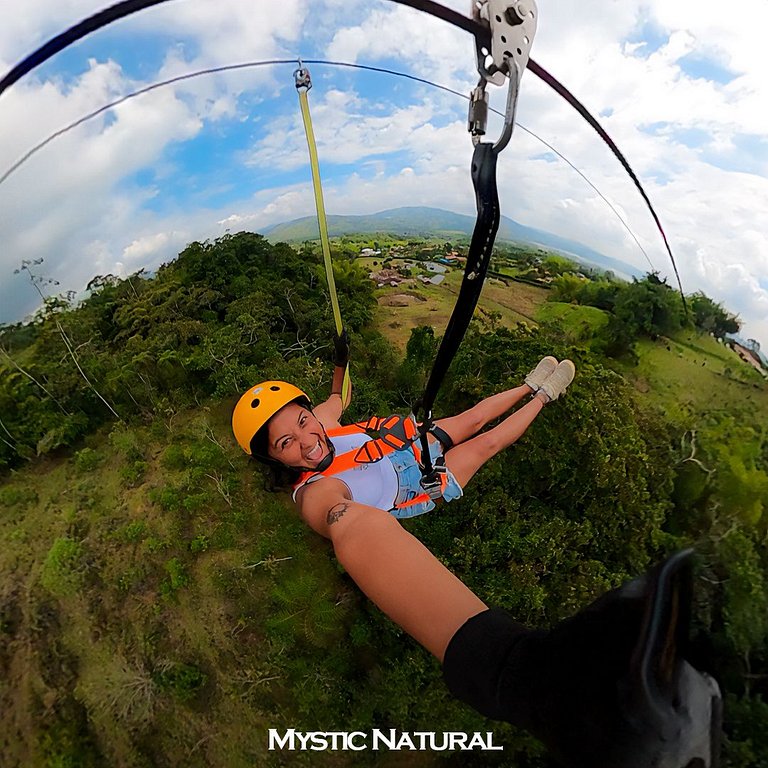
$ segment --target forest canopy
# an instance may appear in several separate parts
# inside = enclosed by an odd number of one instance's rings
[[[0,527],[7,546],[0,558],[0,667],[11,683],[0,691],[2,711],[15,713],[0,753],[11,763],[29,756],[46,765],[151,764],[156,753],[168,764],[269,765],[261,753],[265,723],[321,730],[375,726],[430,730],[496,730],[507,746],[494,765],[548,766],[540,747],[527,736],[484,719],[447,697],[435,661],[371,606],[336,566],[323,542],[297,520],[286,497],[267,492],[267,479],[237,448],[229,432],[229,412],[242,389],[266,378],[291,380],[320,402],[329,393],[333,324],[319,249],[311,243],[295,249],[248,232],[190,245],[154,275],[95,276],[85,300],[49,296],[31,322],[0,328]],[[489,462],[460,500],[406,524],[445,564],[488,602],[504,607],[528,625],[549,626],[670,552],[692,544],[698,553],[692,660],[715,674],[726,694],[725,766],[768,766],[768,552],[768,408],[745,383],[739,407],[665,410],[628,383],[622,372],[642,339],[652,344],[682,331],[722,337],[738,328],[738,319],[700,292],[683,299],[656,274],[627,283],[604,276],[581,277],[557,262],[550,297],[556,302],[602,310],[608,317],[590,339],[576,342],[556,324],[502,326],[491,312],[477,316],[450,370],[436,407],[450,414],[516,382],[546,353],[575,360],[579,375],[555,414],[546,411],[520,443]],[[402,354],[377,329],[376,287],[349,250],[334,255],[334,275],[352,345],[354,400],[348,419],[406,411],[420,394],[443,329],[414,326]],[[42,275],[43,264],[34,264],[28,276]]]

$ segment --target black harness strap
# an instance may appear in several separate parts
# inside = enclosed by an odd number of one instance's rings
[[[441,384],[467,330],[479,298],[487,271],[500,219],[500,208],[496,181],[497,153],[491,143],[478,143],[475,147],[471,169],[471,174],[476,196],[477,216],[460,291],[434,363],[422,398],[414,407],[413,412],[417,417],[419,410],[423,411],[421,434],[423,472],[422,485],[429,492],[428,486],[435,488],[439,485],[439,470],[433,466],[429,451],[427,434],[432,428],[432,408]]]

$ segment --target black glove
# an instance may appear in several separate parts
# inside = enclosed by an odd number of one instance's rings
[[[338,367],[346,367],[349,360],[349,351],[350,347],[348,334],[346,330],[342,330],[341,334],[335,334],[333,340],[334,349],[333,358],[334,365]]]

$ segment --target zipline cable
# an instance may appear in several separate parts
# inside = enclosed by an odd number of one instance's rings
[[[572,105],[598,134],[609,147],[631,178],[646,204],[662,237],[666,249],[672,263],[685,313],[687,314],[687,307],[681,281],[675,260],[665,233],[659,218],[638,178],[617,146],[607,133],[581,102],[564,86],[533,60],[529,60],[529,69]]]
[[[114,22],[147,8],[167,2],[169,0],[124,0],[81,21],[48,41],[10,70],[0,81],[0,95],[8,88],[34,69],[55,55],[86,36]]]
[[[78,40],[118,20],[150,7],[162,4],[169,0],[124,0],[91,16],[51,39],[15,66],[0,81],[0,94],[42,63]],[[598,133],[629,174],[649,209],[663,240],[673,266],[684,308],[687,313],[687,307],[676,263],[659,218],[641,184],[621,152],[595,119],[581,103],[549,73],[530,58],[526,66],[576,109]],[[390,0],[396,3],[408,6],[447,22],[473,35],[478,46],[490,49],[491,43],[490,30],[478,22],[430,0]]]
[[[148,8],[168,2],[168,0],[124,0],[92,15],[52,38],[12,68],[0,81],[0,95],[8,88],[34,69],[55,55],[86,36],[114,22]],[[468,17],[430,0],[390,0],[393,2],[411,7],[447,22],[473,35],[478,40],[490,45],[490,36],[488,30]]]
[[[274,65],[296,65],[296,59],[278,59],[246,62],[197,70],[154,83],[124,95],[98,108],[55,131],[31,148],[0,175],[0,186],[35,155],[52,142],[70,131],[108,111],[134,98],[173,84],[207,75]],[[518,127],[548,148],[575,171],[593,190],[611,210],[643,254],[653,273],[656,268],[632,229],[612,203],[590,179],[587,175],[583,172],[553,145],[522,124],[517,122]],[[306,64],[356,69],[395,76],[429,86],[469,101],[469,96],[447,86],[410,74],[391,69],[355,63],[317,59],[305,59]],[[490,111],[503,117],[503,113],[491,107]]]
[[[334,321],[337,335],[341,336],[344,331],[335,284],[321,180],[318,156],[308,100],[308,92],[311,87],[309,71],[302,67],[300,62],[299,68],[294,73],[296,89],[298,93],[302,117],[308,148],[321,244]],[[350,385],[349,364],[347,361],[343,379],[341,397],[342,405],[347,403]]]
[[[284,60],[268,60],[235,64],[208,68],[188,73],[157,82],[129,93],[116,99],[81,117],[50,134],[44,139],[29,150],[8,168],[0,177],[0,185],[4,182],[24,164],[51,142],[83,124],[116,107],[134,98],[173,84],[207,75],[271,65],[290,64],[295,65],[296,59]]]

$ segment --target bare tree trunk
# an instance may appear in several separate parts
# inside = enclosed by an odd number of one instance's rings
[[[83,370],[72,347],[72,345],[58,319],[56,319],[55,324],[69,353],[79,372],[89,387],[105,405],[119,422],[121,417],[100,393],[91,382]],[[42,263],[43,259],[41,258],[34,261],[23,260],[21,268],[17,271],[25,271],[29,274],[31,282],[45,304],[45,296],[40,288],[40,283],[53,284],[58,285],[58,281],[37,276],[31,269],[30,266]]]
[[[69,340],[61,325],[57,319],[56,324],[59,331],[72,359],[81,375],[92,390],[112,413],[119,422],[121,418],[113,408],[94,386],[90,381],[80,365]]]

